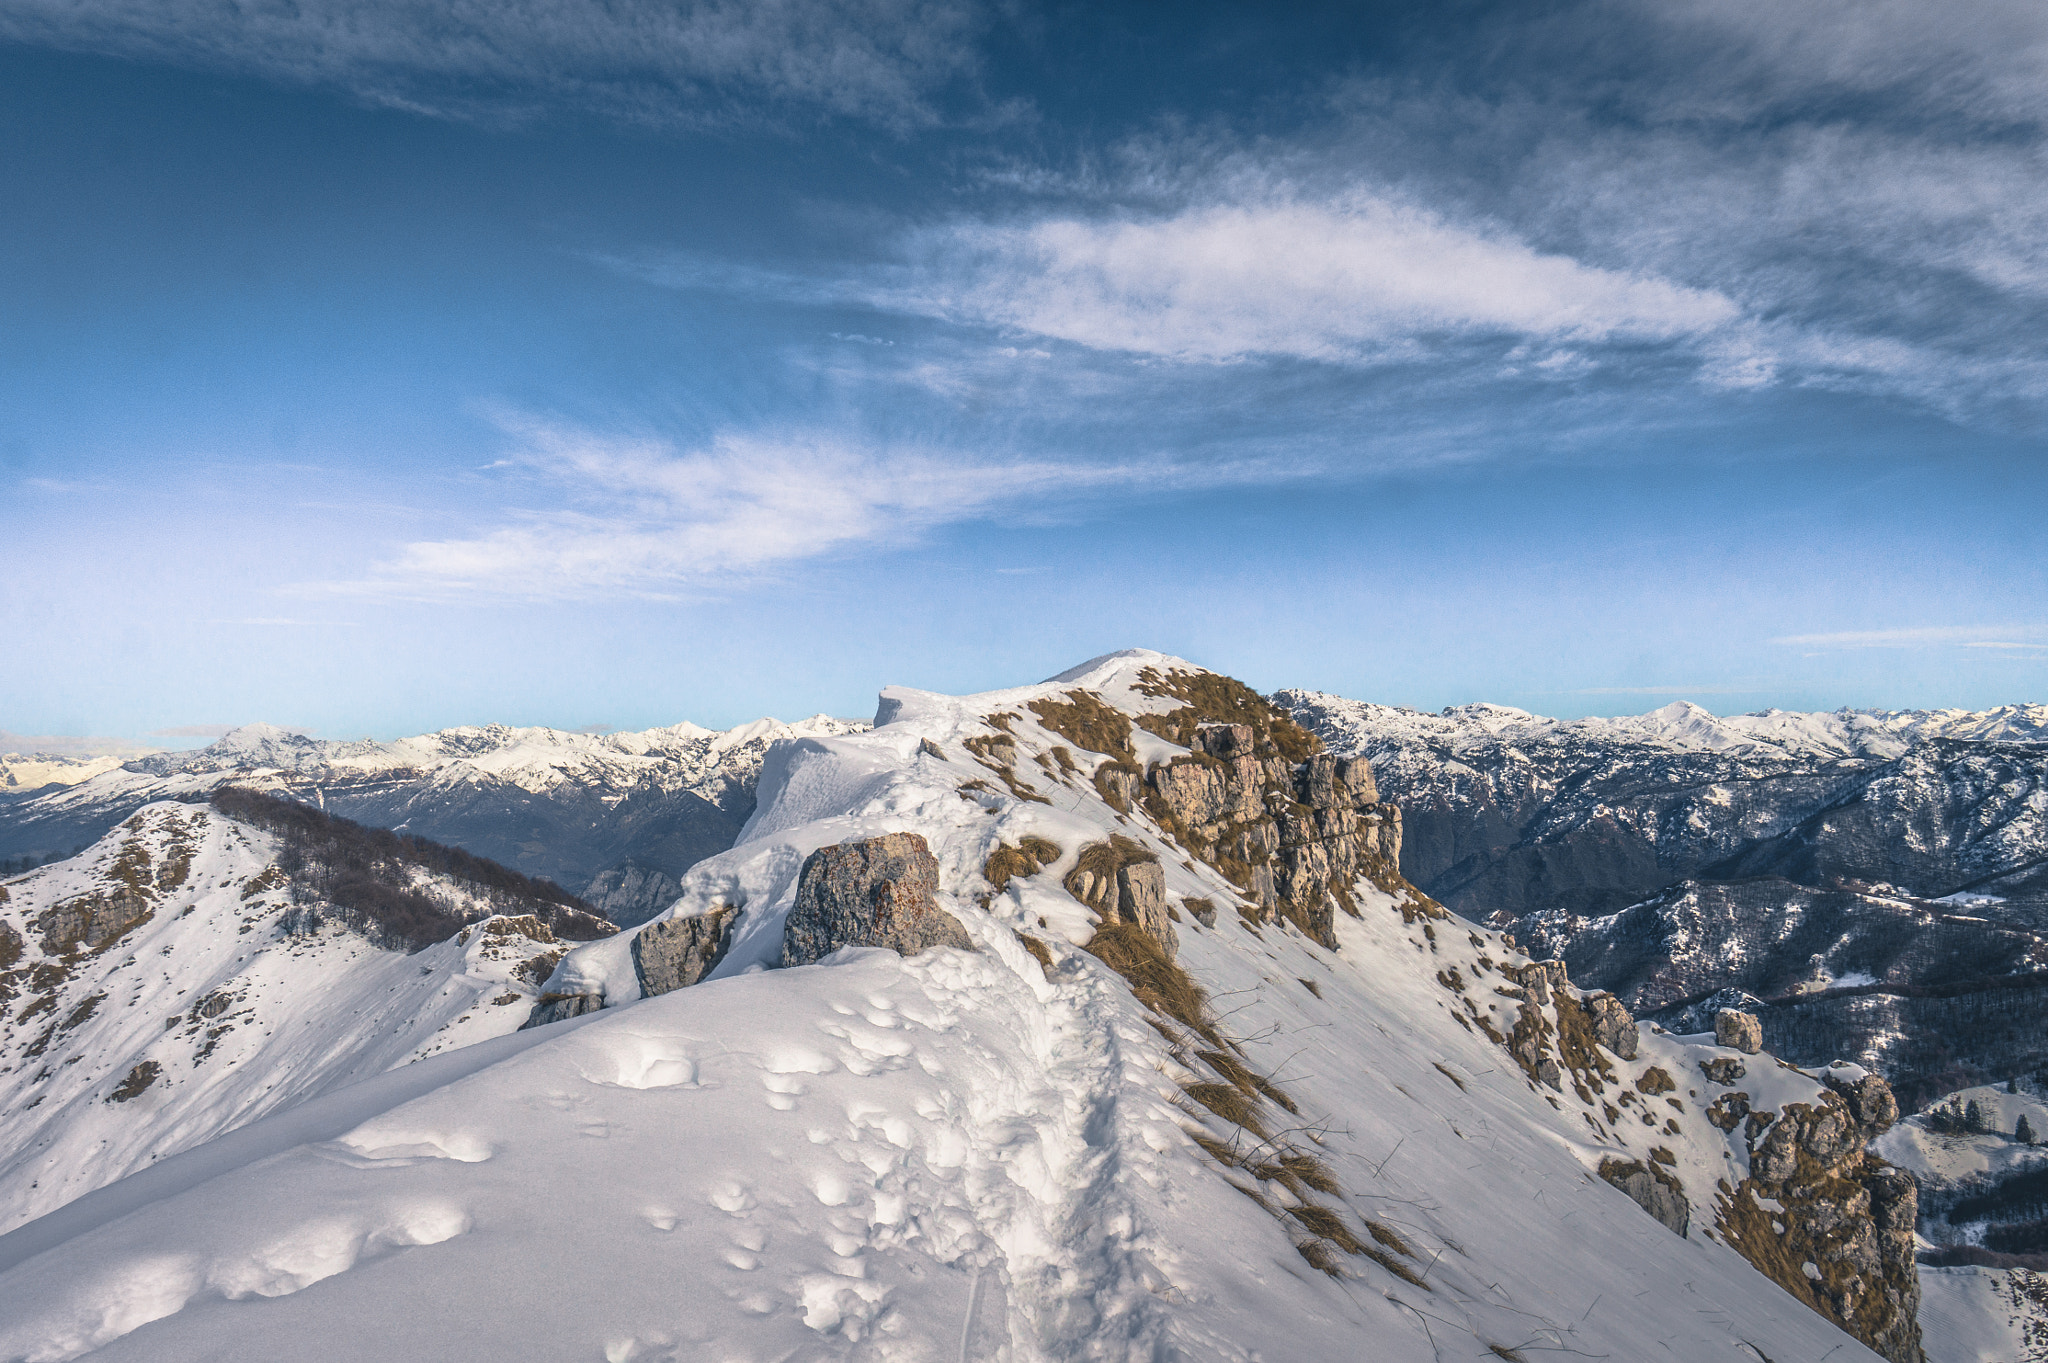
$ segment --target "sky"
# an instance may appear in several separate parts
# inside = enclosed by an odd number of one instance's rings
[[[1027,683],[1118,647],[1155,647],[1248,680],[1424,708],[1488,700],[1561,716],[1639,712],[1683,697],[1713,709],[1969,706],[2048,699],[2048,9],[2024,0],[1546,0],[1542,3],[1064,5],[972,0],[296,0],[7,0],[0,14],[0,731],[185,745],[254,719],[342,738],[487,722],[618,727],[869,712],[883,684],[961,692]]]

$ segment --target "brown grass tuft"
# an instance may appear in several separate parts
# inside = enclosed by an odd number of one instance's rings
[[[1046,979],[1051,980],[1054,975],[1054,967],[1051,954],[1046,944],[1040,939],[1017,931],[1016,935],[1020,943],[1039,963]]]
[[[1129,717],[1090,692],[1078,690],[1067,693],[1066,703],[1046,699],[1031,702],[1028,706],[1043,727],[1065,738],[1076,747],[1109,756],[1122,762],[1135,763],[1136,757],[1130,741],[1132,723]]]
[[[1379,1244],[1396,1253],[1411,1259],[1418,1257],[1404,1239],[1392,1227],[1368,1218],[1364,1220],[1368,1231]]]
[[[1290,1150],[1280,1156],[1280,1163],[1285,1169],[1307,1187],[1328,1195],[1341,1196],[1343,1191],[1332,1172],[1317,1157],[1298,1151]]]
[[[1341,1261],[1326,1241],[1312,1239],[1296,1243],[1297,1250],[1306,1261],[1314,1267],[1334,1278],[1343,1277]]]
[[[1184,1086],[1183,1090],[1188,1097],[1221,1118],[1263,1138],[1267,1137],[1268,1133],[1250,1099],[1234,1085],[1225,1083],[1197,1083]]]

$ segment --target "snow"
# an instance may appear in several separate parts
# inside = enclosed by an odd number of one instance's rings
[[[1305,690],[1285,690],[1274,699],[1289,709],[1314,711],[1320,724],[1355,736],[1351,742],[1332,742],[1333,749],[1364,752],[1387,743],[1445,745],[1453,752],[1486,743],[1573,739],[1600,745],[1648,745],[1675,751],[1711,751],[1746,756],[1891,760],[1923,740],[1934,738],[1992,739],[2032,742],[2048,741],[2048,705],[2017,705],[1976,712],[1958,710],[1793,712],[1774,710],[1722,718],[1691,702],[1678,701],[1636,716],[1558,720],[1499,705],[1466,705],[1428,714]]]
[[[88,955],[46,991],[51,1001],[34,1020],[0,1031],[0,1231],[17,1225],[98,1187],[250,1120],[429,1054],[508,1033],[523,1023],[536,997],[535,981],[515,972],[547,947],[518,934],[496,934],[481,927],[412,955],[380,949],[333,921],[313,930],[295,929],[284,881],[263,881],[277,850],[272,836],[195,805],[151,804],[83,855],[8,883],[0,917],[30,946],[23,973],[38,964],[36,920],[51,907],[110,890],[110,867],[131,846],[142,848],[158,876],[181,845],[192,854],[183,884],[157,895],[150,918],[98,955]],[[109,1101],[134,1065],[159,1065],[162,1076],[131,1100]],[[425,884],[458,906],[484,913],[458,884]],[[62,1023],[95,995],[103,1000],[75,1027]],[[44,1053],[29,1055],[47,1030]]]
[[[2039,1276],[2029,1271],[1965,1267],[1941,1268],[1922,1267],[1920,1274],[1922,1297],[1919,1315],[1928,1363],[2040,1363],[2048,1358],[2048,1300]]]
[[[1060,743],[1023,706],[1085,684],[1125,708],[1172,708],[1134,690],[1141,670],[1189,666],[1164,655],[1130,651],[1090,662],[1050,683],[962,698],[891,688],[869,733],[789,736],[767,754],[756,813],[735,848],[692,869],[672,915],[744,904],[734,950],[705,984],[641,1000],[624,935],[572,951],[548,987],[604,995],[603,1012],[430,1058],[265,1119],[0,1239],[0,1358],[375,1360],[422,1358],[980,1360],[1490,1358],[1491,1350],[1688,1360],[1875,1357],[1714,1240],[1673,1235],[1594,1175],[1600,1160],[1669,1145],[1702,1226],[1718,1179],[1742,1176],[1695,1100],[1701,1059],[1730,1052],[1646,1031],[1623,1086],[1658,1065],[1677,1078],[1686,1134],[1600,1124],[1568,1091],[1557,1105],[1494,1043],[1452,1017],[1463,1002],[1436,974],[1523,961],[1497,934],[1457,919],[1406,923],[1396,894],[1359,881],[1360,917],[1338,916],[1335,953],[1278,924],[1248,927],[1229,884],[1037,757]],[[1252,1065],[1298,1101],[1285,1138],[1325,1162],[1345,1191],[1325,1205],[1398,1231],[1424,1288],[1355,1257],[1332,1279],[1302,1260],[1279,1183],[1249,1198],[1191,1136],[1238,1137],[1180,1092],[1194,1070],[1120,979],[1083,950],[1090,914],[1059,886],[1082,845],[1115,832],[1158,848],[1170,900],[1202,895],[1224,906],[1212,930],[1183,915],[1180,952]],[[842,951],[817,966],[770,970],[803,857],[823,844],[907,829],[923,835],[939,862],[941,895],[978,950]],[[979,872],[996,845],[1029,835],[1066,849],[1057,864],[994,892]],[[1766,1057],[1745,1057],[1757,1107],[1814,1100],[1819,1083]],[[963,746],[1008,712],[1020,800]],[[1470,1005],[1504,1019],[1511,1002],[1475,986]],[[1049,972],[1017,940],[1023,930],[1047,943]]]

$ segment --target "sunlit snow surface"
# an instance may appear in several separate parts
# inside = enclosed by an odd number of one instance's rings
[[[422,1096],[393,1095],[404,1070],[322,1100],[322,1127],[270,1141],[258,1122],[226,1160],[206,1146],[180,1157],[211,1177],[185,1188],[175,1159],[145,1173],[163,1196],[113,1187],[1,1241],[0,1287],[0,1358],[215,1359],[1112,1359],[1419,1360],[1536,1357],[1714,1360],[1875,1357],[1715,1242],[1678,1238],[1587,1171],[1600,1152],[1578,1113],[1553,1111],[1500,1048],[1452,1023],[1435,956],[1381,891],[1362,896],[1363,919],[1339,917],[1334,955],[1277,926],[1254,934],[1226,909],[1213,932],[1181,924],[1182,955],[1253,1062],[1298,1099],[1303,1130],[1361,1213],[1399,1229],[1428,1290],[1356,1258],[1333,1280],[1304,1263],[1283,1223],[1236,1190],[1190,1139],[1167,1046],[1121,980],[1069,943],[1086,931],[1053,868],[978,906],[974,873],[995,842],[1038,832],[1068,849],[1122,826],[1085,783],[1018,764],[1051,804],[958,793],[976,768],[956,744],[975,716],[1086,682],[1119,699],[1142,654],[1060,685],[959,700],[892,692],[877,732],[778,747],[746,841],[692,873],[680,912],[744,892],[748,918],[733,971],[702,985],[634,1003],[605,943],[572,955],[562,972],[609,986],[614,1008],[484,1045],[507,1052],[472,1070],[462,1050],[427,1061],[448,1077]],[[805,847],[897,828],[922,832],[940,858],[943,895],[981,950],[915,956],[849,950],[813,968],[760,971]],[[1710,1049],[1646,1035],[1641,1059],[1685,1076]],[[1169,892],[1225,898],[1208,869],[1174,863]],[[1012,930],[1042,932],[1055,957],[1049,980]],[[1810,1096],[1813,1081],[1786,1070],[1757,1080]],[[1680,1150],[1693,1184],[1711,1147]],[[1466,924],[1438,929],[1465,954]],[[1020,722],[1020,750],[1043,740]]]

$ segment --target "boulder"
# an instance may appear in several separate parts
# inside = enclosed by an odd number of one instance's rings
[[[636,974],[644,995],[653,996],[698,983],[720,962],[730,945],[738,908],[722,905],[709,913],[695,917],[673,918],[649,924],[632,939],[631,950]]]
[[[1587,995],[1582,1003],[1596,1041],[1621,1060],[1633,1060],[1638,1056],[1639,1029],[1628,1011],[1612,993],[1601,992]]]
[[[915,833],[892,833],[875,838],[819,848],[807,858],[801,870],[795,903],[786,918],[781,962],[785,967],[812,963],[845,946],[885,947],[908,957],[933,946],[975,949],[960,922],[937,904],[938,866],[925,840]]]
[[[1163,870],[1157,860],[1124,864],[1117,870],[1118,916],[1124,921],[1133,923],[1152,937],[1170,961],[1177,955],[1177,936],[1167,910]]]
[[[1753,1055],[1761,1052],[1763,1039],[1760,1021],[1755,1014],[1732,1009],[1720,1009],[1715,1016],[1716,1044]]]

